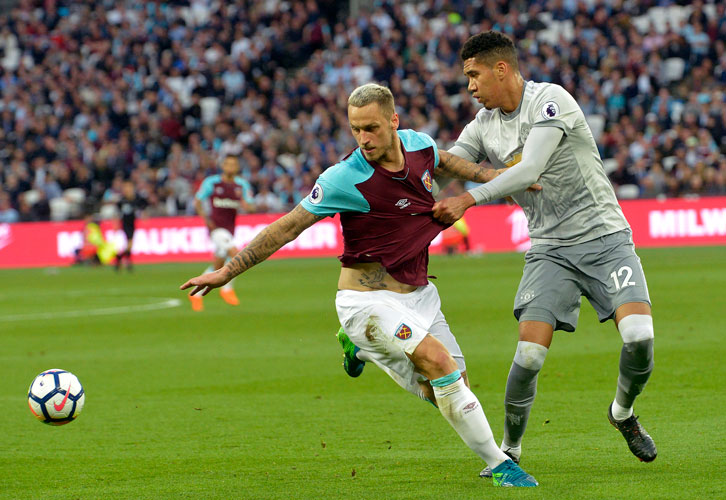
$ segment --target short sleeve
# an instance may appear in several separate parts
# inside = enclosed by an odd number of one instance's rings
[[[440,159],[439,156],[439,152],[438,147],[436,143],[433,138],[431,138],[428,134],[421,132],[417,133],[426,143],[430,144],[434,151],[435,161],[434,168],[438,167]]]
[[[357,212],[366,213],[370,211],[370,205],[355,185],[370,176],[372,172],[365,178],[359,178],[360,174],[344,164],[337,164],[321,174],[311,191],[301,202],[303,208],[315,215],[327,217],[343,212]]]
[[[466,159],[475,163],[479,163],[487,159],[487,155],[481,137],[481,127],[478,121],[478,114],[476,118],[468,123],[457,139],[454,146],[448,150],[449,152]]]
[[[242,187],[243,193],[243,197],[245,201],[250,204],[254,203],[254,199],[253,190],[251,184],[246,180],[238,176],[235,180],[238,185]]]
[[[198,190],[195,197],[200,200],[205,200],[209,198],[213,193],[214,181],[210,176],[203,181]]]
[[[533,126],[554,126],[563,130],[566,136],[570,134],[582,112],[579,106],[575,100],[565,89],[558,85],[550,85],[540,94],[536,96],[530,108],[530,120]]]

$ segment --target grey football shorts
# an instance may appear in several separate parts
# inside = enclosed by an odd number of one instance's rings
[[[526,253],[523,274],[514,303],[514,315],[520,321],[539,321],[551,323],[555,330],[574,331],[577,325],[582,295],[587,297],[596,311],[601,322],[614,317],[615,311],[620,305],[635,302],[651,304],[646,281],[639,258],[636,254],[630,230],[624,230],[571,246],[559,246],[537,245]]]

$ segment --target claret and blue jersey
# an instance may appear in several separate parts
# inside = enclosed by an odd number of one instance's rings
[[[390,172],[374,162],[368,162],[358,148],[339,163],[327,169],[318,179],[312,191],[300,204],[314,215],[332,216],[340,212],[344,241],[344,254],[339,257],[344,267],[361,262],[380,262],[397,281],[418,286],[427,285],[428,246],[438,233],[447,226],[433,218],[432,209],[435,200],[432,193],[434,169],[438,166],[439,158],[437,145],[428,135],[410,130],[398,130],[405,160],[403,169],[398,172]]]
[[[244,199],[248,203],[253,203],[252,192],[252,187],[247,181],[240,177],[235,177],[234,182],[225,182],[220,175],[214,175],[204,179],[196,194],[196,198],[203,201],[210,200],[210,217],[216,227],[224,228],[234,234],[235,219],[238,211],[241,205],[240,200]]]

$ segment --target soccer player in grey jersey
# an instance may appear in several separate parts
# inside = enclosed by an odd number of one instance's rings
[[[575,331],[577,323],[581,296],[586,296],[596,310],[601,323],[613,318],[623,340],[615,398],[608,411],[609,420],[624,436],[632,453],[641,460],[648,462],[656,458],[656,446],[633,414],[633,402],[647,383],[653,367],[653,327],[649,294],[640,261],[635,252],[629,225],[620,208],[611,185],[604,171],[597,147],[582,111],[572,96],[559,85],[524,81],[519,71],[516,50],[512,40],[500,33],[491,31],[472,36],[462,48],[463,70],[468,79],[468,90],[484,106],[462,132],[450,153],[475,162],[489,161],[501,173],[496,178],[459,196],[442,200],[434,206],[434,215],[448,223],[458,220],[470,206],[510,196],[521,206],[527,217],[532,246],[526,255],[524,271],[514,303],[514,314],[519,322],[519,341],[507,382],[505,397],[505,427],[502,449],[518,461],[521,455],[521,442],[536,392],[537,379],[555,330]],[[542,186],[542,191],[524,191],[535,182]],[[491,474],[486,468],[481,475]]]

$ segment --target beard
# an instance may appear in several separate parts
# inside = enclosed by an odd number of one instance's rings
[[[394,135],[392,132],[386,140],[376,147],[372,154],[368,155],[364,152],[364,156],[367,160],[379,163],[383,160],[389,155],[392,150],[394,146]]]

